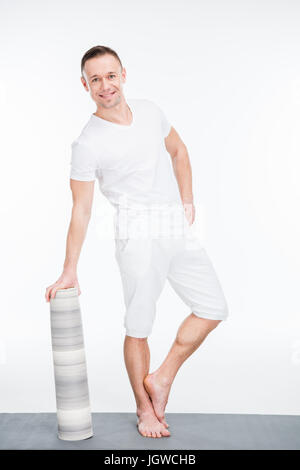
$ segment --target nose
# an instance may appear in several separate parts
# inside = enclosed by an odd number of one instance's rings
[[[110,92],[110,89],[108,88],[106,88],[106,81],[103,77],[103,80],[102,85],[100,93],[103,94],[108,93],[106,92]]]

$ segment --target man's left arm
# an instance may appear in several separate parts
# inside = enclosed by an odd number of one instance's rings
[[[192,170],[187,148],[174,128],[172,126],[168,135],[165,139],[165,146],[172,159],[172,164],[177,181],[186,217],[190,225],[194,222],[195,216],[195,211],[192,188]]]

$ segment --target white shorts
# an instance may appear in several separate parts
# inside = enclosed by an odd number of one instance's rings
[[[156,312],[156,303],[167,279],[177,294],[196,316],[203,318],[217,320],[225,320],[228,316],[228,307],[217,275],[205,249],[198,239],[182,238],[142,238],[138,239],[131,238],[127,239],[115,239],[116,247],[115,255],[119,266],[122,282],[126,310],[124,318],[124,326],[126,330],[126,335],[138,338],[148,337],[151,332]]]

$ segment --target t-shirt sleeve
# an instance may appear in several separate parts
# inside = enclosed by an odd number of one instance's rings
[[[163,110],[157,105],[156,105],[159,112],[161,123],[163,137],[166,138],[169,134],[171,129],[171,125],[166,116]]]
[[[71,157],[70,166],[71,164],[70,173],[70,178],[75,180],[84,181],[93,181],[96,179],[97,175],[98,166],[96,157],[88,146],[77,141],[74,141],[71,146]]]

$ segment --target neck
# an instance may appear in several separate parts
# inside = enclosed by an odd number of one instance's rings
[[[97,110],[94,114],[99,117],[106,120],[119,124],[130,124],[133,118],[131,111],[124,98],[119,102],[109,107],[99,106],[98,105]]]

